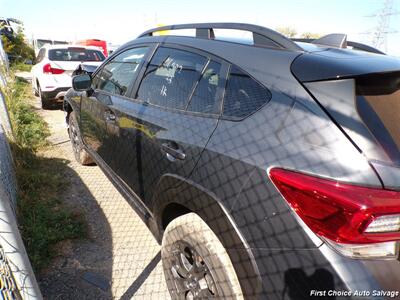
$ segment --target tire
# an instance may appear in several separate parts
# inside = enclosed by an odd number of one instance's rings
[[[42,109],[46,109],[50,108],[51,104],[51,102],[47,97],[43,95],[40,85],[38,83],[38,97],[40,98],[41,102],[41,107]]]
[[[229,299],[243,299],[243,295],[238,278],[228,254],[224,247],[212,230],[208,226],[199,216],[194,213],[190,213],[175,219],[169,223],[163,236],[161,254],[163,267],[167,285],[172,299],[228,298]]]
[[[82,165],[88,165],[93,163],[92,159],[86,150],[84,149],[83,144],[80,133],[79,127],[76,119],[75,112],[71,112],[69,116],[68,122],[69,124],[69,130],[68,130],[71,143],[75,158],[78,163]]]

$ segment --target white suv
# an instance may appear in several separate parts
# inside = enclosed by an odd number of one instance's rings
[[[100,65],[105,58],[101,50],[97,47],[68,45],[45,45],[40,49],[36,60],[36,64],[32,69],[32,86],[35,92],[35,94],[41,98],[42,108],[46,108],[54,101],[62,100],[66,92],[72,85],[72,73],[81,63],[90,64],[97,66]]]

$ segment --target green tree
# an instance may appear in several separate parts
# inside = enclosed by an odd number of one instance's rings
[[[27,60],[33,61],[35,57],[35,53],[33,48],[26,42],[25,36],[22,29],[19,29],[17,33],[13,36],[9,38],[3,35],[1,37],[3,45],[4,50],[7,54],[12,64],[24,62],[29,61]]]
[[[276,30],[283,35],[289,38],[294,38],[297,34],[297,32],[295,28],[291,27],[280,27],[276,29]]]

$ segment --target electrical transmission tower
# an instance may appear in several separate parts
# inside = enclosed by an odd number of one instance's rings
[[[398,12],[394,11],[393,6],[394,0],[385,0],[383,8],[374,14],[367,17],[373,17],[378,19],[377,25],[375,29],[369,33],[372,34],[372,45],[377,48],[382,49],[386,52],[387,50],[387,44],[388,34],[394,33],[398,32],[390,29],[390,18],[394,15],[398,15]]]

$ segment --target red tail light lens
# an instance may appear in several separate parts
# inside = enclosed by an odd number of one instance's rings
[[[47,74],[51,74],[55,75],[64,73],[65,70],[58,68],[53,68],[49,62],[48,64],[44,65],[43,68],[43,73]]]
[[[291,207],[296,213],[315,234],[341,244],[364,244],[400,240],[400,233],[398,225],[400,216],[400,192],[357,186],[320,178],[292,171],[276,168],[269,170],[269,175],[272,181]]]

